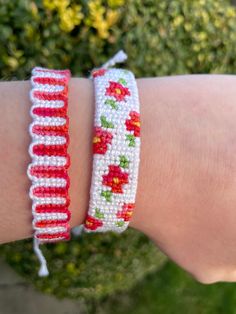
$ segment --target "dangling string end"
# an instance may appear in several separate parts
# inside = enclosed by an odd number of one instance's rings
[[[72,234],[76,237],[77,237],[81,236],[84,231],[84,225],[82,224],[78,226],[77,226],[72,229]]]
[[[128,57],[126,53],[122,50],[120,50],[110,59],[100,67],[99,68],[95,68],[92,70],[90,75],[89,78],[92,79],[92,75],[93,71],[95,71],[101,69],[109,69],[107,68],[112,67],[116,64],[119,63],[123,63]]]
[[[47,263],[45,258],[40,248],[39,249],[39,244],[40,244],[38,239],[36,238],[34,238],[34,251],[36,255],[37,256],[40,263],[40,268],[38,272],[38,275],[41,277],[45,277],[49,275],[49,272],[47,267]]]
[[[106,69],[110,67],[112,67],[117,63],[123,63],[128,57],[126,53],[122,50],[119,51],[110,59],[104,64],[100,67]]]

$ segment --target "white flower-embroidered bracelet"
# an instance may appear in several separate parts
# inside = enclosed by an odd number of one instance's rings
[[[32,103],[31,111],[31,115],[33,119],[29,129],[32,140],[29,150],[32,161],[28,168],[27,173],[32,182],[29,195],[32,200],[32,208],[34,236],[34,249],[39,259],[41,266],[39,273],[40,276],[48,276],[48,271],[46,261],[39,247],[40,243],[54,242],[62,240],[68,240],[70,237],[70,230],[69,226],[70,214],[68,207],[70,202],[68,193],[69,185],[69,179],[67,171],[70,163],[69,156],[67,150],[69,142],[69,136],[68,131],[69,119],[67,115],[68,101],[68,84],[70,77],[70,70],[53,70],[37,67],[32,70],[30,99]]]
[[[140,107],[137,87],[134,75],[129,71],[121,69],[109,69],[101,68],[92,72],[92,76],[94,83],[96,108],[95,111],[95,121],[93,143],[93,169],[90,194],[89,210],[84,225],[85,232],[103,232],[111,230],[119,233],[123,231],[127,228],[134,209],[138,178],[138,174],[140,155]]]

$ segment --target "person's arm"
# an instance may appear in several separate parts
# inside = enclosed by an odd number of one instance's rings
[[[147,234],[168,256],[202,282],[229,281],[236,280],[235,268],[236,264],[236,103],[236,77],[232,76],[185,76],[139,79],[138,84],[141,106],[141,158],[136,207],[131,222],[131,226]],[[0,115],[1,119],[0,130],[0,219],[1,223],[0,234],[0,243],[26,238],[32,235],[31,222],[31,202],[27,194],[30,183],[26,175],[26,169],[30,159],[27,151],[30,141],[28,127],[31,120],[29,113],[30,103],[28,95],[30,87],[30,82],[0,82]],[[91,146],[94,104],[93,87],[92,82],[86,79],[72,79],[69,88],[70,144],[71,164],[70,171],[71,183],[70,194],[71,198],[72,226],[82,223],[88,206],[92,159]]]

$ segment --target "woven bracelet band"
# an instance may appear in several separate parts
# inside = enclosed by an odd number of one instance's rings
[[[29,130],[32,138],[32,142],[29,148],[29,153],[32,158],[32,162],[28,168],[27,173],[32,182],[29,194],[32,201],[32,208],[34,236],[34,249],[41,263],[41,267],[39,271],[39,276],[47,276],[48,272],[47,268],[46,261],[39,248],[39,244],[70,239],[70,233],[69,227],[70,213],[68,209],[70,200],[68,195],[69,179],[67,171],[70,163],[69,156],[67,151],[69,140],[68,128],[69,120],[67,115],[68,101],[68,84],[70,77],[70,70],[53,70],[37,67],[32,70],[30,99],[32,103],[31,114],[33,121],[30,126]]]
[[[136,82],[132,72],[121,69],[106,69],[102,68],[92,72],[92,76],[94,83],[96,105],[95,114],[95,121],[93,141],[93,171],[91,184],[89,210],[84,225],[85,232],[103,232],[111,230],[119,233],[123,231],[127,228],[134,209],[138,177],[139,160],[140,150],[140,120],[138,92]]]

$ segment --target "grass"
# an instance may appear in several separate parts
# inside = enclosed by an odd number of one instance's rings
[[[92,313],[101,314],[109,313],[116,314],[160,314],[158,313],[168,314],[236,314],[236,283],[220,283],[209,285],[204,285],[197,282],[189,275],[169,260],[160,271],[148,276],[145,280],[141,282],[127,294],[118,295],[115,297],[105,300],[101,303],[95,305]]]

